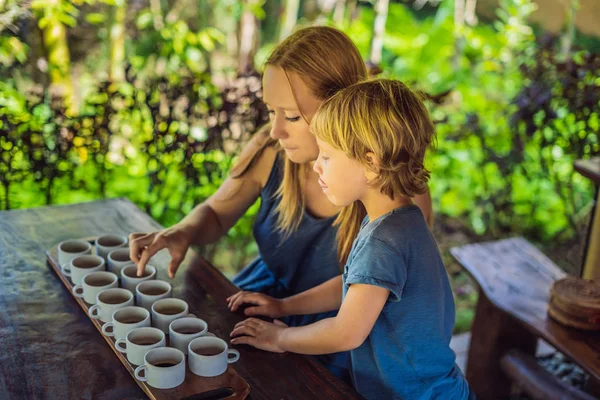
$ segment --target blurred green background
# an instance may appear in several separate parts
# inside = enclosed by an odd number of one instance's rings
[[[382,76],[400,79],[424,94],[438,131],[437,149],[429,154],[428,165],[432,171],[430,186],[436,215],[435,233],[449,270],[457,302],[457,332],[469,328],[477,293],[447,253],[449,246],[522,234],[537,244],[567,271],[577,273],[592,201],[592,185],[573,170],[573,161],[599,154],[600,44],[597,37],[580,33],[575,23],[581,3],[571,0],[564,9],[564,23],[556,33],[530,21],[536,6],[531,0],[501,0],[479,13],[476,0],[431,1],[345,0],[79,0],[0,1],[0,206],[2,210],[79,202],[122,196],[129,198],[166,227],[177,222],[196,205],[211,195],[224,179],[239,149],[268,117],[260,99],[262,63],[274,45],[298,27],[324,23],[344,30],[355,42],[371,68]],[[201,251],[231,277],[257,254],[251,230],[256,203],[222,241]]]

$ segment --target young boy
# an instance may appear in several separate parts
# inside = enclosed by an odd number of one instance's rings
[[[255,305],[246,310],[246,315],[265,315],[275,318],[283,316],[314,313],[339,309],[338,315],[303,327],[287,327],[280,322],[272,323],[252,318],[239,323],[231,334],[233,344],[249,344],[265,350],[280,352],[287,351],[305,354],[323,354],[350,350],[352,380],[358,392],[368,399],[467,399],[474,398],[465,379],[455,363],[455,355],[449,346],[455,317],[454,304],[448,278],[435,241],[420,210],[412,201],[412,196],[425,192],[430,173],[424,167],[424,155],[436,134],[424,104],[401,82],[382,79],[358,83],[341,91],[323,103],[310,124],[321,151],[313,169],[319,174],[322,190],[333,204],[352,208],[350,215],[360,226],[358,233],[354,241],[342,275],[315,288],[283,300],[274,299],[262,294],[241,292],[229,298],[231,309],[235,311],[242,303]]]

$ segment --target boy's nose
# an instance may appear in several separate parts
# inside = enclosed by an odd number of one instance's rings
[[[321,169],[320,164],[317,158],[317,162],[316,160],[313,165],[313,170],[320,175],[321,175]]]

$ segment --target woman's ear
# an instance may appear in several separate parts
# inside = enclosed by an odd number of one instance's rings
[[[368,181],[370,182],[376,179],[379,175],[381,170],[380,165],[380,161],[376,155],[372,152],[368,152],[366,156],[368,161],[368,165],[365,169],[365,174]]]

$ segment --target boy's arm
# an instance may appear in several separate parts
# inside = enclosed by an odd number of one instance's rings
[[[362,344],[371,331],[388,298],[389,291],[381,287],[363,284],[354,284],[350,287],[337,316],[333,318],[328,318],[306,326],[298,327],[287,327],[280,324],[274,324],[252,318],[239,323],[231,333],[233,344],[249,344],[255,347],[270,351],[279,352],[289,351],[304,354],[325,354],[355,349]]]
[[[295,295],[282,300],[282,307],[283,315],[303,315],[321,313],[340,309],[342,302],[342,276],[339,275],[315,287]]]
[[[234,313],[241,306],[245,304],[250,306],[243,312],[249,316],[254,316],[261,315],[276,318],[291,315],[302,315],[320,313],[339,309],[342,301],[342,276],[339,275],[315,287],[293,296],[283,299],[276,299],[260,293],[250,292],[239,292],[227,299],[230,308]]]

